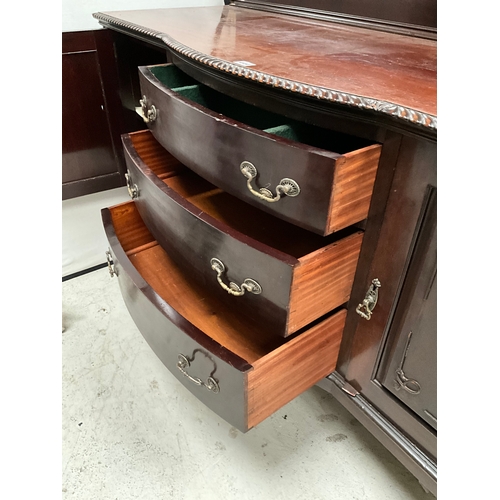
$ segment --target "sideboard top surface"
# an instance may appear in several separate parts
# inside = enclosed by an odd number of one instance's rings
[[[396,118],[416,123],[426,128],[437,129],[436,41],[329,22],[228,6],[101,12],[93,15],[105,26],[121,29],[160,41],[173,50],[210,67],[265,84],[322,99],[390,115]]]

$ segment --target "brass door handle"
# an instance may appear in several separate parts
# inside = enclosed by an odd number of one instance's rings
[[[190,360],[183,354],[179,352],[178,357],[177,367],[183,375],[187,377],[190,381],[199,386],[203,386],[208,390],[215,393],[219,393],[220,389],[217,381],[211,376],[208,377],[206,382],[203,382],[203,380],[197,377],[194,377],[189,374],[186,369],[190,366]]]
[[[259,294],[262,292],[262,288],[259,283],[254,280],[250,278],[246,278],[240,286],[233,282],[231,282],[227,286],[222,279],[222,275],[225,271],[225,266],[220,260],[216,258],[212,258],[210,262],[212,268],[217,274],[217,280],[219,284],[225,291],[234,296],[240,296],[244,295],[245,291],[255,294]]]
[[[134,184],[128,171],[125,174],[125,178],[126,180],[128,193],[132,200],[138,198],[139,194],[139,190],[136,184]]]
[[[372,282],[368,290],[362,303],[358,304],[356,309],[356,313],[366,320],[370,320],[374,309],[377,303],[378,299],[378,290],[381,286],[380,282],[376,277]]]
[[[254,196],[260,199],[271,203],[279,201],[283,195],[294,197],[299,195],[300,191],[300,187],[293,179],[285,178],[282,179],[276,188],[276,196],[267,188],[260,188],[259,191],[254,190],[251,184],[254,178],[256,178],[258,172],[255,166],[251,163],[247,161],[243,161],[240,165],[240,170],[247,180],[247,188]]]
[[[151,123],[155,121],[157,117],[157,112],[156,108],[153,104],[149,104],[147,97],[144,95],[140,101],[139,100],[140,106],[135,108],[136,112],[142,117],[145,123]]]

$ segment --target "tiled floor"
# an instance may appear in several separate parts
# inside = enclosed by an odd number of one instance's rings
[[[218,500],[356,500],[422,500],[435,498],[423,490],[416,479],[330,395],[317,387],[310,389],[248,433],[242,434],[211,412],[187,391],[164,367],[143,339],[129,315],[121,297],[117,280],[109,276],[106,268],[63,282],[63,310],[66,329],[63,336],[63,499],[94,500],[137,499]]]

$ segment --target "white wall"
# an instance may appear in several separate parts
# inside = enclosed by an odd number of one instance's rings
[[[102,12],[126,10],[137,10],[161,8],[195,7],[204,6],[223,5],[223,0],[62,0],[62,32],[93,30],[101,28],[97,20],[92,17],[92,14],[96,12]]]

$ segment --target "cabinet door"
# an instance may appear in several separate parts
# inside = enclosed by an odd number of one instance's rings
[[[432,427],[437,429],[437,369],[436,345],[437,329],[437,274],[436,189],[431,189],[428,203],[419,232],[398,303],[388,335],[388,340],[377,377],[382,385]]]
[[[436,283],[432,278],[435,272],[436,216],[436,143],[406,136],[402,141],[389,197],[372,263],[356,276],[349,307],[350,324],[346,323],[339,374],[387,419],[391,422],[429,457],[437,457],[437,439],[435,425],[435,404]],[[374,278],[380,283],[377,302],[369,320],[356,314],[356,310],[363,302]],[[418,395],[394,387],[395,372],[399,369],[403,359],[403,372],[406,377],[417,381],[421,389]],[[410,344],[405,345],[411,330]]]
[[[120,177],[119,166],[115,152],[108,113],[108,101],[104,89],[102,65],[103,51],[99,52],[95,33],[91,31],[62,33],[62,190],[63,200],[117,187],[123,183]]]

